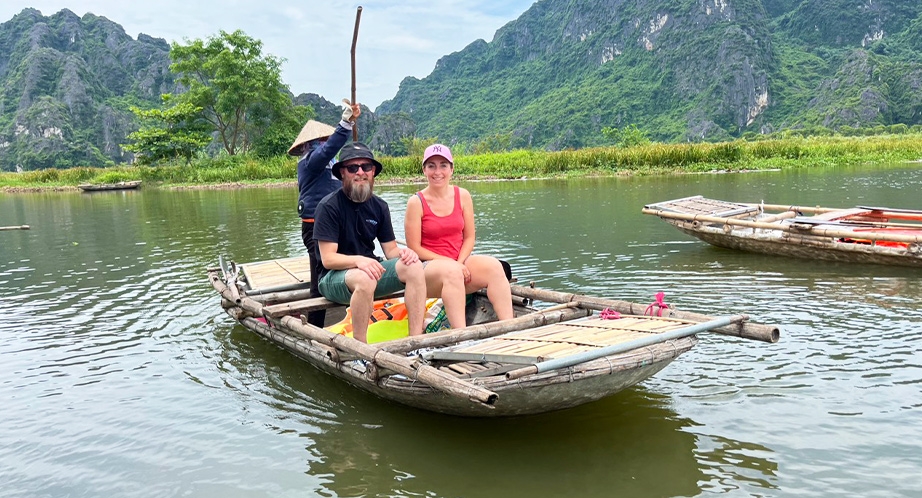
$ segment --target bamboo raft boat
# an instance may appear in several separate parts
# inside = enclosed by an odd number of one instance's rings
[[[135,180],[133,181],[129,181],[104,184],[79,184],[78,188],[85,192],[119,190],[124,190],[137,189],[141,186],[142,180]]]
[[[20,225],[18,226],[0,226],[0,231],[22,230],[30,230],[31,227],[28,225]]]
[[[687,234],[718,247],[775,255],[846,262],[922,267],[922,211],[916,210],[861,206],[848,209],[760,204],[736,203],[695,196],[647,205],[642,210],[643,214],[655,215]]]
[[[516,285],[512,285],[516,318],[498,322],[485,294],[474,294],[466,311],[469,327],[368,344],[308,324],[305,315],[312,310],[342,307],[323,298],[308,298],[309,258],[302,257],[238,265],[231,263],[207,270],[210,283],[220,295],[223,309],[241,325],[333,376],[381,398],[437,413],[474,417],[518,416],[568,408],[609,396],[650,377],[697,344],[696,334],[707,331],[771,343],[779,341],[779,327],[750,323],[746,314],[716,318],[660,306],[661,316],[653,316],[651,306]],[[538,301],[550,305],[541,309]]]

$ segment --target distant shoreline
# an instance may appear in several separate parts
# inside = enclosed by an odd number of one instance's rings
[[[298,189],[297,181],[291,180],[280,181],[228,182],[192,184],[166,184],[159,182],[152,182],[146,187],[161,190],[225,190],[259,188],[287,188]],[[623,177],[638,176],[632,171],[619,171],[608,174],[562,175],[523,176],[516,178],[505,178],[477,175],[456,175],[452,180],[458,182],[504,182],[553,179],[558,178],[590,178]],[[12,194],[20,193],[73,192],[82,191],[75,185],[57,185],[53,186],[25,186],[21,187],[9,186],[0,186],[0,192]],[[663,174],[672,175],[731,174],[773,171],[780,171],[780,168],[768,169],[716,170],[703,172],[695,171],[685,171],[680,168],[675,168],[677,170]],[[421,178],[394,177],[376,180],[376,186],[388,186],[417,184],[422,185],[426,182]]]

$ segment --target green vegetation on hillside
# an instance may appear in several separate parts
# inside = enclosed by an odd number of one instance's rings
[[[858,6],[851,0],[827,2],[739,1],[731,4],[674,0],[655,2],[632,0],[616,3],[549,0],[537,3],[518,19],[498,30],[492,42],[476,41],[461,51],[441,58],[429,77],[404,79],[396,96],[379,107],[378,114],[405,112],[416,122],[418,136],[438,136],[449,143],[477,141],[488,135],[509,134],[512,148],[537,147],[553,150],[606,145],[601,128],[635,125],[660,142],[725,141],[751,134],[764,134],[789,129],[827,129],[921,124],[922,68],[918,29],[922,26],[922,4],[915,0],[895,0]]]

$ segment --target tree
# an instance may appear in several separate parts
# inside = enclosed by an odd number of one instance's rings
[[[266,131],[274,120],[284,114],[292,105],[286,86],[282,83],[280,69],[282,59],[262,54],[262,42],[247,36],[241,29],[230,33],[222,31],[206,40],[195,39],[185,45],[174,42],[170,51],[171,63],[170,70],[178,75],[178,81],[187,89],[178,98],[201,109],[201,116],[212,125],[226,152],[230,155],[248,151]]]
[[[286,154],[294,139],[308,120],[315,119],[315,113],[313,108],[309,106],[294,106],[281,113],[256,140],[251,151],[260,157],[272,157]]]
[[[134,143],[122,145],[124,149],[136,153],[140,164],[151,164],[162,160],[184,158],[188,164],[194,155],[211,142],[211,136],[208,131],[211,126],[198,116],[203,110],[187,102],[181,102],[165,109],[156,109],[144,110],[131,106],[131,111],[145,124],[139,130],[127,136]],[[172,100],[170,95],[163,95],[165,105]]]
[[[604,127],[601,131],[604,136],[615,141],[616,146],[624,148],[640,145],[650,144],[650,140],[646,133],[638,128],[635,124],[631,124],[620,129],[613,127]]]

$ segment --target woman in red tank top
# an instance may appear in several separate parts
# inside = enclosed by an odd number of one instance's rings
[[[472,197],[467,190],[450,184],[453,172],[453,159],[449,147],[439,144],[434,144],[426,149],[423,160],[423,171],[429,185],[408,200],[405,222],[405,236],[408,247],[414,250],[426,264],[425,271],[428,297],[441,297],[451,328],[460,328],[466,326],[465,319],[466,294],[485,288],[489,299],[500,320],[513,318],[510,286],[500,263],[497,259],[490,256],[472,254],[475,242],[475,228]]]

